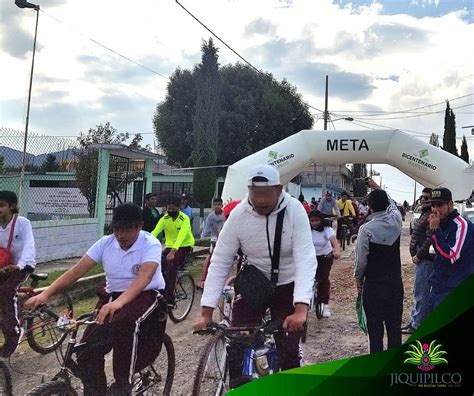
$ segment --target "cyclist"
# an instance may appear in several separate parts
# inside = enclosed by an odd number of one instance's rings
[[[316,304],[324,303],[323,317],[330,317],[331,313],[329,307],[330,285],[329,275],[333,262],[333,258],[338,259],[340,256],[340,247],[336,239],[333,229],[327,224],[323,214],[319,211],[311,211],[309,215],[313,242],[317,256],[317,266],[316,279],[318,282],[317,299]]]
[[[23,330],[19,323],[17,303],[17,289],[35,266],[35,245],[30,220],[18,215],[18,200],[16,194],[11,191],[0,191],[0,312],[2,325],[0,329],[4,337],[4,345],[0,345],[0,357],[9,357],[15,350],[22,335]]]
[[[81,343],[102,343],[94,348],[86,349],[78,356],[78,362],[81,368],[85,395],[101,395],[107,392],[107,383],[104,368],[104,356],[113,348],[113,370],[115,381],[109,389],[109,394],[129,394],[133,374],[152,363],[159,353],[166,324],[166,305],[160,293],[165,285],[160,266],[161,256],[161,246],[159,241],[148,233],[141,230],[143,224],[141,207],[131,203],[126,203],[115,208],[111,226],[114,234],[103,237],[92,246],[76,265],[67,271],[42,293],[26,302],[25,307],[33,309],[47,302],[50,297],[74,283],[99,262],[103,264],[106,278],[106,289],[99,293],[97,322],[88,326],[85,331]]]
[[[336,200],[333,197],[332,192],[328,190],[325,194],[325,197],[319,202],[318,206],[318,210],[326,216],[324,217],[331,217],[335,215],[339,218],[341,214]]]
[[[175,295],[175,289],[177,278],[177,271],[184,265],[187,255],[191,252],[195,242],[191,227],[190,220],[188,216],[180,211],[181,198],[172,196],[169,200],[166,208],[167,212],[159,221],[152,233],[156,238],[163,230],[165,234],[165,244],[166,248],[162,254],[166,256],[166,260],[162,264],[166,279],[165,297],[169,305],[174,305]]]
[[[279,264],[278,281],[270,305],[257,310],[252,309],[251,305],[239,295],[235,297],[232,309],[232,326],[258,325],[269,307],[273,319],[280,319],[283,323],[283,327],[288,333],[277,333],[275,337],[281,369],[286,370],[300,366],[299,343],[311,299],[316,267],[316,257],[306,212],[299,201],[283,191],[278,171],[270,165],[258,165],[251,169],[248,178],[248,195],[235,208],[223,227],[213,254],[201,302],[202,308],[201,317],[194,325],[195,329],[205,328],[212,320],[212,314],[219,301],[228,273],[233,264],[235,255],[240,248],[247,257],[248,263],[256,267],[266,278],[270,280],[272,247],[278,213],[285,209]],[[242,379],[243,350],[236,347],[229,355],[229,367],[231,387],[237,386],[247,379]]]
[[[341,216],[337,222],[337,240],[341,240],[343,236],[341,235],[342,229],[342,225],[343,223],[347,224],[350,229],[351,226],[350,221],[350,217],[355,218],[356,214],[353,206],[350,200],[348,200],[348,193],[345,191],[341,191],[341,198],[337,201],[337,205],[340,211]]]

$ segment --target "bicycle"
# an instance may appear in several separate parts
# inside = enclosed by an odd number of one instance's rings
[[[47,354],[57,349],[65,339],[65,335],[57,331],[56,323],[61,316],[73,316],[73,305],[70,296],[66,293],[62,293],[52,298],[48,304],[39,309],[31,312],[20,309],[19,319],[20,325],[23,329],[23,333],[31,349],[41,354]],[[18,288],[18,300],[23,301],[39,294],[36,289],[40,280],[46,280],[49,274],[31,273],[29,276],[31,283],[29,287],[22,286]],[[3,334],[0,330],[0,344],[3,344]],[[3,315],[0,315],[0,320],[2,320]]]
[[[107,344],[107,341],[103,341],[91,343],[84,343],[76,340],[80,327],[85,325],[94,324],[95,311],[81,315],[75,319],[60,319],[58,322],[58,328],[62,330],[66,334],[70,334],[65,354],[61,356],[58,360],[61,366],[60,370],[51,380],[36,387],[26,394],[30,396],[67,395],[77,395],[81,393],[77,390],[86,380],[82,374],[81,368],[73,356],[83,352],[88,349],[92,349]],[[155,361],[145,368],[135,373],[133,377],[132,388],[132,395],[155,395],[159,394],[168,395],[170,394],[174,378],[175,366],[175,356],[174,347],[171,338],[164,332],[162,348]],[[164,345],[166,352],[166,362],[163,358],[162,350]]]
[[[261,325],[257,326],[229,327],[222,324],[212,324],[206,329],[194,331],[193,334],[212,334],[212,338],[207,342],[200,356],[194,380],[192,395],[222,395],[230,390],[229,380],[228,347],[231,342],[244,348],[244,358],[242,376],[242,383],[280,371],[277,352],[273,334],[281,331],[281,322],[263,320]]]
[[[342,220],[341,228],[340,241],[342,250],[345,250],[346,244],[347,242],[347,246],[349,246],[351,241],[351,234],[352,236],[350,222],[352,221],[352,217],[344,217]]]
[[[11,376],[7,366],[3,361],[0,361],[0,395],[11,396],[12,396],[12,387]]]
[[[188,255],[183,265],[178,270],[177,279],[175,287],[175,299],[173,304],[168,304],[168,314],[170,318],[174,323],[178,323],[184,321],[190,312],[194,301],[195,293],[195,288],[196,290],[194,279],[190,272],[184,269],[189,261],[188,259],[190,256]],[[167,275],[164,269],[163,274],[166,282],[167,280]],[[166,255],[162,255],[162,262],[166,259]]]

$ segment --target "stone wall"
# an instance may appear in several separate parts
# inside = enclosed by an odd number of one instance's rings
[[[33,232],[35,240],[36,250],[36,259],[38,263],[54,260],[63,259],[82,256],[92,244],[98,240],[98,219],[94,218],[87,218],[83,219],[59,220],[38,221],[32,222]]]

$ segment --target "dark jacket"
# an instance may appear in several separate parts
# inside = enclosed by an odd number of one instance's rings
[[[474,273],[474,224],[460,216],[455,209],[440,226],[441,227],[432,231],[432,241],[436,254],[433,265],[433,270],[429,278],[429,282],[435,293],[441,293],[448,292],[456,287],[465,279],[470,275]]]
[[[422,209],[422,213],[419,219],[415,223],[410,241],[410,245],[409,250],[412,257],[416,255],[420,260],[428,260],[432,261],[434,257],[429,253],[429,249],[431,245],[431,232],[429,228],[429,222],[428,218],[432,208],[428,207]]]
[[[151,232],[156,226],[159,220],[162,216],[156,208],[152,207],[145,206],[143,209],[142,213],[143,219],[143,224],[144,222],[142,229],[145,231]]]

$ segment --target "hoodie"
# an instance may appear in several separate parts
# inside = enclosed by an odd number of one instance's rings
[[[212,256],[206,283],[200,305],[215,308],[221,295],[225,282],[234,261],[234,257],[240,247],[248,262],[257,268],[270,280],[271,262],[268,245],[267,236],[268,231],[270,246],[273,254],[273,248],[277,216],[282,209],[286,207],[283,224],[279,270],[277,286],[295,282],[293,303],[302,303],[309,304],[313,294],[313,287],[317,264],[315,251],[312,241],[311,230],[308,217],[300,202],[283,191],[279,197],[275,209],[268,215],[259,215],[254,209],[247,195],[241,203],[237,205],[225,223]]]

